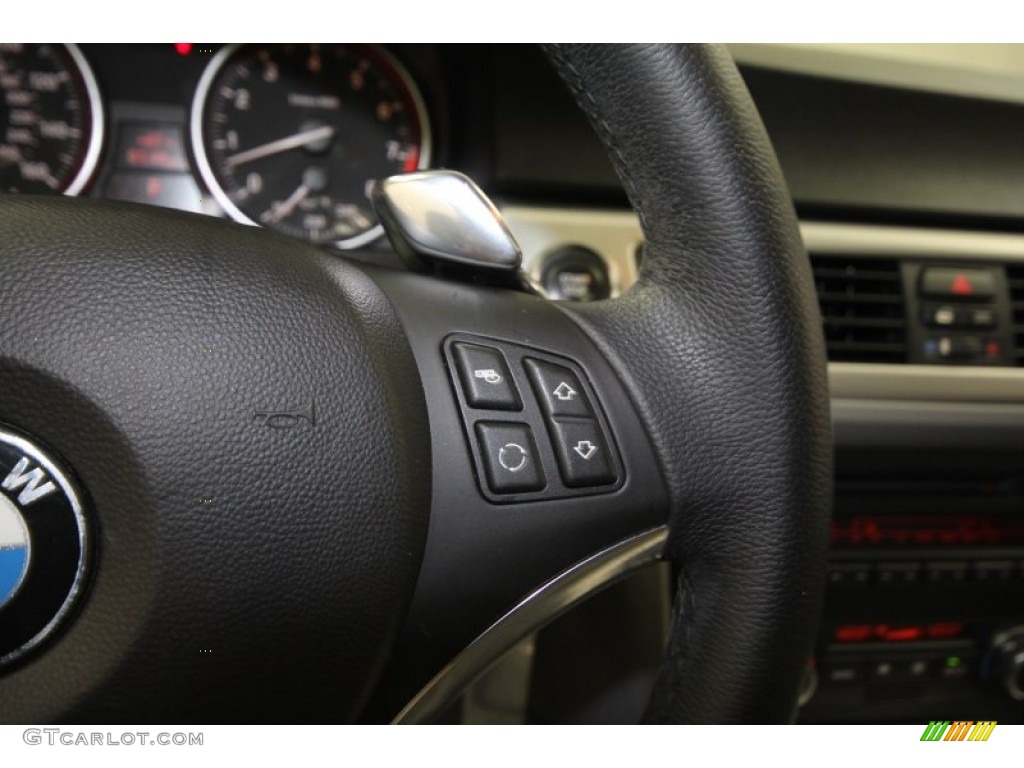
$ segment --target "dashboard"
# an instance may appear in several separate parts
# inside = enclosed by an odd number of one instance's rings
[[[837,491],[828,597],[815,656],[809,661],[802,722],[890,722],[947,719],[953,705],[977,718],[1024,722],[1024,287],[1023,102],[1011,93],[858,77],[854,65],[794,65],[777,52],[737,45],[740,67],[781,159],[812,260],[827,339],[837,466]],[[643,234],[600,144],[539,51],[527,46],[353,45],[0,45],[0,191],[63,193],[167,207],[266,228],[335,251],[387,262],[392,256],[366,195],[368,182],[392,174],[442,166],[467,172],[495,199],[523,249],[524,267],[551,298],[584,301],[617,296],[635,281],[642,259]],[[551,719],[573,718],[559,709]]]

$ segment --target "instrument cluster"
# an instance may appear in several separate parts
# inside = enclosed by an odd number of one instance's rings
[[[218,46],[181,43],[161,46],[100,46],[0,44],[0,192],[84,194],[225,216],[244,224],[261,226],[320,245],[351,249],[374,241],[383,233],[366,194],[373,180],[427,167],[432,160],[433,134],[427,105],[419,84],[399,53],[383,46],[360,44],[255,44]]]

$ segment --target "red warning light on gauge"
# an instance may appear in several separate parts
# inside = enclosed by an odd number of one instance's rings
[[[177,53],[181,56],[187,56],[191,53],[194,43],[175,43],[174,46]]]

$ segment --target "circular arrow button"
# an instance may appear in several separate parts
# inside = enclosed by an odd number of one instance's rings
[[[495,494],[521,493],[542,490],[546,484],[532,431],[528,424],[505,422],[476,422],[475,429],[488,490]]]
[[[499,451],[498,457],[500,465],[510,472],[515,473],[520,471],[525,467],[529,459],[529,454],[523,447],[515,443],[506,443]]]

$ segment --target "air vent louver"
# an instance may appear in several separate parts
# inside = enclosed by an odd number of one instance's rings
[[[865,258],[812,255],[811,259],[824,326],[829,361],[846,362],[902,363],[907,361],[907,331],[900,265],[896,259]]]
[[[1007,266],[1007,272],[1010,294],[1014,340],[1013,352],[1015,365],[1024,366],[1024,266]]]

